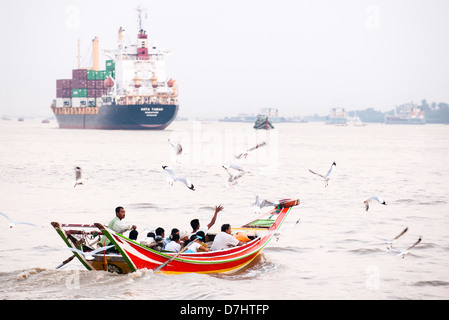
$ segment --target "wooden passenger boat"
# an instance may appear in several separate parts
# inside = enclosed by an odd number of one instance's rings
[[[158,251],[148,247],[119,234],[99,223],[91,225],[61,224],[53,221],[52,225],[68,247],[73,249],[74,254],[88,270],[106,270],[111,272],[124,273],[134,272],[139,269],[149,269],[161,273],[171,274],[190,273],[231,273],[242,269],[257,257],[280,228],[293,207],[299,204],[299,200],[280,200],[278,205],[253,221],[238,228],[232,228],[232,232],[243,232],[251,240],[244,245],[216,251],[188,253],[178,253]],[[106,251],[90,255],[88,254],[97,248],[98,239],[102,235],[106,236],[119,252],[113,253]],[[212,240],[216,234],[210,232],[206,235]]]

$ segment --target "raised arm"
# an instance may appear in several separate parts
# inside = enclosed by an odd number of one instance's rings
[[[214,215],[209,224],[207,226],[209,230],[215,223],[217,218],[218,212],[222,211],[223,210],[223,206],[221,205],[217,206],[216,206]]]

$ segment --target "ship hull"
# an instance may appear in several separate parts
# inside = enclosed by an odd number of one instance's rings
[[[65,129],[92,129],[115,130],[163,130],[170,125],[176,117],[179,107],[178,105],[150,104],[128,105],[120,105],[112,104],[99,107],[98,112],[77,112],[71,109],[77,108],[66,108],[69,110],[60,110],[63,108],[53,108],[54,113],[60,128]]]

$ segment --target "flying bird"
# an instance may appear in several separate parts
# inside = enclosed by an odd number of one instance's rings
[[[169,139],[168,140],[169,144],[171,145],[174,156],[176,158],[176,162],[178,163],[180,162],[179,159],[182,154],[183,150],[182,145],[178,142],[174,142]]]
[[[364,201],[366,211],[370,210],[369,209],[369,202],[374,201],[376,201],[383,205],[387,205],[387,203],[379,197],[378,196],[374,196],[369,198]]]
[[[393,245],[393,243],[394,243],[403,235],[408,231],[408,227],[406,227],[402,232],[392,239],[385,239],[376,237],[376,238],[381,240],[385,242],[385,244],[386,244],[390,245],[390,249]]]
[[[253,205],[253,211],[258,214],[263,207],[275,206],[279,204],[279,202],[278,201],[274,202],[269,201],[265,199],[261,200],[259,196],[258,194]]]
[[[290,223],[292,224],[282,226],[280,229],[274,232],[273,236],[276,237],[276,241],[278,241],[283,232],[284,232],[289,229],[296,226],[300,221],[300,219],[299,218],[296,222]]]
[[[176,180],[177,181],[184,183],[190,190],[195,191],[194,186],[190,181],[189,179],[182,177],[177,177],[173,168],[166,166],[162,166],[162,167],[169,175],[167,178],[168,183],[172,186]]]
[[[250,152],[255,150],[258,149],[258,148],[266,145],[266,142],[261,142],[263,143],[257,144],[257,145],[253,147],[248,149],[242,153],[238,154],[240,155],[235,156],[236,159],[241,159],[242,157],[246,159]]]
[[[411,249],[421,242],[422,238],[423,237],[419,237],[419,239],[411,246],[404,250],[405,249],[396,249],[387,247],[387,248],[390,252],[395,253],[398,255],[402,256],[403,259],[407,253],[408,254]]]
[[[105,251],[115,246],[113,245],[109,245],[111,246],[102,247],[92,251],[87,252],[79,250],[74,248],[69,247],[66,249],[68,249],[75,253],[75,252],[83,255],[86,259],[87,260],[92,260],[94,259],[94,255],[100,252]]]
[[[222,166],[229,176],[227,182],[228,186],[235,186],[238,182],[238,180],[242,178],[248,171],[247,171],[242,168],[235,165],[229,164],[224,164],[226,165],[222,165]],[[236,170],[238,172],[234,172],[231,170],[230,169]]]
[[[86,179],[88,178],[83,178],[82,175],[82,170],[79,166],[75,167],[75,181],[73,187],[76,187],[78,185],[83,185]]]
[[[325,176],[324,176],[309,169],[310,172],[323,178],[325,182],[325,187],[329,186],[328,185],[328,182],[330,178],[330,176],[334,168],[335,166],[336,168],[336,164],[337,163],[333,162],[329,170]]]
[[[19,222],[15,221],[10,218],[5,214],[0,212],[0,215],[6,218],[9,222],[9,226],[10,228],[14,228],[16,225],[20,224],[33,226],[37,227],[41,227],[41,226],[26,222]]]

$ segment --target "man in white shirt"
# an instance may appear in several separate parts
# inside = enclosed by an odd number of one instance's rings
[[[228,224],[223,224],[221,228],[221,232],[216,235],[210,249],[211,251],[227,249],[231,247],[240,246],[246,243],[241,241],[240,241],[235,238],[231,233],[231,226]]]

